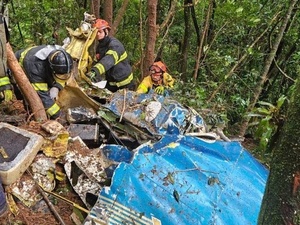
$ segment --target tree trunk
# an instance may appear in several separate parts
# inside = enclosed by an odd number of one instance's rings
[[[8,42],[6,46],[7,48],[7,60],[8,66],[12,72],[13,75],[17,84],[29,105],[36,121],[46,121],[47,119],[46,113],[43,105],[42,102],[37,93],[32,86],[27,77],[24,73],[16,58],[12,49],[9,43]]]
[[[140,73],[140,78],[139,76],[140,81],[138,82],[142,81],[145,75],[143,70],[144,66],[143,60],[144,58],[144,51],[143,46],[144,48],[143,39],[144,34],[143,31],[143,0],[140,0],[139,3],[139,25],[139,37],[140,45],[139,43],[140,48],[140,52],[141,58],[139,67],[141,72]]]
[[[284,224],[293,225],[300,224],[300,206],[299,202],[300,194],[300,137],[300,122],[299,118],[300,112],[300,84],[299,80],[300,76],[299,77],[297,82],[293,97],[288,108],[287,119],[284,125],[276,146],[273,150],[273,159],[271,164],[271,168],[265,192],[258,222],[259,225],[272,224]]]
[[[203,49],[205,42],[206,38],[207,40],[208,31],[211,19],[213,7],[213,0],[210,0],[210,1],[206,14],[206,18],[205,22],[204,27],[202,30],[202,34],[201,38],[199,42],[198,49],[197,57],[194,72],[193,79],[196,80],[198,76],[198,72],[200,64],[201,59],[202,57]]]
[[[187,68],[187,58],[189,47],[189,43],[191,30],[190,19],[190,15],[191,13],[189,3],[192,1],[188,0],[185,0],[184,3],[185,5],[189,5],[184,8],[184,21],[185,27],[183,43],[181,49],[181,58],[178,63],[178,65],[182,65],[180,67],[180,72],[184,75],[183,78],[186,82],[187,78],[186,76]]]
[[[155,56],[155,52],[156,34],[157,36],[156,29],[156,19],[157,13],[156,15],[157,4],[157,0],[149,0],[147,1],[148,15],[147,27],[146,42],[146,48],[144,60],[143,65],[143,72],[144,76],[148,74],[148,70],[149,66],[153,63]]]
[[[96,18],[100,18],[100,0],[92,0],[91,3],[91,13],[95,15]]]
[[[113,0],[106,0],[104,1],[103,10],[103,19],[105,19],[112,27],[113,17]]]
[[[128,7],[129,0],[124,0],[122,4],[122,5],[118,11],[116,16],[112,25],[112,28],[110,32],[113,37],[117,31],[117,28],[121,21],[126,11],[127,5]]]
[[[170,25],[173,20],[174,16],[176,12],[176,8],[178,0],[172,0],[171,3],[171,5],[167,15],[164,20],[161,24],[159,28],[158,34],[159,33],[161,33],[159,32],[165,29]]]
[[[157,36],[163,36],[163,37],[160,42],[158,47],[156,48],[157,50],[156,58],[160,58],[159,59],[163,58],[162,53],[163,53],[164,43],[167,38],[166,38],[170,28],[174,20],[174,16],[176,12],[177,0],[172,0],[171,3],[169,11],[164,20],[160,25],[158,30],[157,31]],[[161,35],[159,34],[164,33]]]
[[[281,42],[288,23],[291,17],[293,9],[294,10],[296,10],[295,6],[298,1],[296,0],[292,0],[290,3],[289,8],[279,30],[278,36],[276,38],[273,46],[265,62],[265,63],[261,77],[260,81],[257,86],[256,90],[254,91],[254,95],[252,100],[248,107],[247,112],[251,112],[253,109],[258,100],[261,93],[264,85],[268,78],[269,71],[272,63],[274,59],[280,43]],[[247,129],[250,118],[246,116],[241,126],[240,132],[240,136],[244,136]]]

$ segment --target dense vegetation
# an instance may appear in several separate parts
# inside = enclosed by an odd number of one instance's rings
[[[260,158],[267,162],[269,158],[265,158],[269,153],[266,149],[284,120],[286,105],[289,99],[298,75],[300,54],[299,35],[300,17],[296,7],[293,8],[291,15],[285,28],[283,37],[278,39],[282,25],[286,17],[290,2],[283,0],[274,1],[262,0],[229,0],[183,1],[159,0],[157,7],[157,25],[161,27],[169,14],[172,18],[164,29],[158,29],[156,43],[156,52],[167,65],[170,72],[176,79],[177,83],[172,95],[183,103],[203,113],[211,124],[226,123],[228,135],[249,135],[255,138],[260,143],[258,151],[254,153]],[[69,36],[65,27],[77,28],[85,12],[91,12],[91,7],[88,2],[77,0],[46,0],[40,1],[24,0],[22,1],[11,1],[9,5],[9,26],[11,30],[11,44],[15,50],[34,44],[56,43],[61,45],[64,38]],[[147,5],[145,1],[134,0],[129,2],[124,15],[117,29],[115,36],[123,42],[131,59],[137,81],[142,77],[138,66],[142,58],[140,49],[145,47],[145,38],[147,15]],[[279,42],[274,59],[266,70],[268,58],[277,40]],[[240,132],[241,123],[247,118],[251,118],[245,132]],[[115,0],[113,17],[115,17],[123,1]],[[261,82],[263,73],[267,73],[265,81]],[[175,4],[175,9],[170,14],[171,4]],[[100,9],[100,16],[104,12]],[[218,115],[213,117],[208,115]]]

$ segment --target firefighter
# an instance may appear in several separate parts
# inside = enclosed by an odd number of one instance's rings
[[[98,29],[97,35],[96,37],[98,41],[96,49],[96,62],[91,69],[86,75],[94,82],[97,82],[106,80],[107,82],[105,88],[111,91],[111,92],[115,92],[120,89],[127,88],[130,90],[134,90],[135,88],[133,80],[132,68],[129,62],[127,53],[122,43],[117,39],[108,35],[111,28],[108,23],[108,22],[102,19],[97,19],[92,26]]]
[[[167,89],[173,88],[174,83],[174,79],[172,77],[167,71],[166,65],[161,61],[157,61],[152,64],[149,69],[150,73],[150,75],[146,76],[139,85],[137,89],[137,93],[147,93],[152,89],[158,94],[163,95]]]
[[[13,96],[12,86],[8,75],[9,69],[8,71],[7,64],[7,56],[6,43],[8,42],[9,36],[8,31],[3,14],[0,11],[0,101],[5,100],[3,101],[8,101],[12,100]]]
[[[59,117],[61,113],[60,107],[56,103],[55,101],[58,96],[59,91],[63,89],[67,80],[70,78],[73,67],[73,60],[69,53],[66,52],[61,46],[55,45],[42,45],[31,47],[17,51],[15,54],[26,75],[41,99],[46,112],[50,119],[55,119]]]

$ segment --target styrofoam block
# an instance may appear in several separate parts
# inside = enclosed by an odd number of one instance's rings
[[[30,165],[41,147],[44,141],[43,137],[35,133],[13,126],[9,124],[0,122],[0,134],[2,138],[0,138],[0,148],[4,149],[4,154],[7,154],[8,158],[5,158],[5,155],[3,155],[3,151],[0,155],[0,176],[1,180],[4,185],[8,185],[14,182],[22,176],[22,175]],[[16,137],[20,137],[20,140],[14,140],[12,136],[11,137],[3,138],[6,132],[10,134],[15,134]],[[13,148],[21,142],[23,143],[19,145],[25,145],[17,150]]]

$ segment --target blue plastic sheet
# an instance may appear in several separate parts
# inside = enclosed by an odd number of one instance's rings
[[[247,225],[256,225],[268,174],[268,170],[261,164],[245,149],[237,142],[226,142],[220,141],[209,143],[199,138],[180,135],[166,135],[159,142],[145,144],[136,149],[132,160],[120,163],[114,172],[111,186],[102,189],[97,202],[84,223],[89,225],[92,221],[97,224],[134,224],[191,225],[207,225],[211,224],[220,225],[236,224]],[[115,153],[110,156],[117,156]]]

